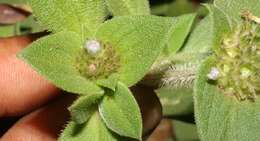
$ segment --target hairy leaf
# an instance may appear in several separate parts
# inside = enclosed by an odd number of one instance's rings
[[[98,31],[96,35],[98,39],[109,43],[119,52],[120,58],[120,68],[118,72],[120,80],[124,83],[130,86],[138,82],[144,76],[160,53],[164,46],[167,40],[168,36],[168,32],[172,26],[174,19],[172,18],[166,18],[154,16],[125,16],[116,18],[112,20],[108,21],[101,26]]]
[[[150,13],[150,9],[148,0],[105,0],[107,4],[110,11],[111,11],[114,16],[131,15],[149,15]]]
[[[108,128],[122,136],[130,137],[135,139],[139,139],[140,140],[142,136],[142,122],[140,110],[136,101],[134,97],[130,91],[127,86],[126,86],[122,83],[119,82],[116,89],[115,93],[113,95],[109,95],[105,96],[99,107],[99,110],[102,118],[106,124]]]
[[[100,79],[96,81],[97,85],[101,86],[102,87],[108,88],[114,91],[115,91],[116,85],[117,87],[118,79],[118,75],[117,74],[113,74],[111,75],[106,79]]]
[[[212,45],[212,40],[213,36],[212,31],[213,20],[212,20],[211,16],[206,16],[205,18],[200,21],[194,30],[191,34],[185,46],[182,51],[185,52],[191,53],[202,52],[207,52],[210,48]]]
[[[75,67],[75,57],[78,53],[82,46],[80,39],[78,35],[72,32],[60,32],[40,39],[32,44],[21,52],[19,56],[29,64],[38,72],[57,86],[69,92],[80,94],[102,94],[104,91],[95,84],[91,82],[81,75]]]
[[[185,40],[190,32],[191,28],[195,18],[195,16],[194,14],[190,14],[188,15],[184,15],[176,18],[172,26],[172,29],[168,32],[170,32],[168,43],[166,50],[169,54],[173,54],[177,52],[181,48],[185,41]]]
[[[0,26],[0,37],[9,37],[14,35],[15,33],[15,25],[9,25],[7,26]]]
[[[208,81],[207,74],[215,63],[210,57],[201,67],[199,73],[198,78],[195,83],[195,97],[194,95],[195,103],[195,116],[199,134],[202,141],[256,141],[260,138],[259,134],[260,130],[259,126],[260,124],[260,108],[259,110],[260,102],[258,98],[255,102],[246,101],[242,102],[233,97],[226,95],[218,88],[213,84]]]
[[[102,97],[104,95],[100,94],[84,96],[80,96],[69,108],[70,113],[71,113],[72,120],[78,124],[81,124],[85,122],[91,117],[94,112],[96,112],[96,108],[99,103],[99,101]]]
[[[58,141],[121,141],[125,140],[123,139],[117,135],[108,130],[98,113],[99,112],[97,112],[93,114],[87,123],[81,124],[76,124],[75,122],[71,121],[67,126],[60,137],[59,137]]]
[[[215,0],[214,3],[218,8],[225,12],[230,19],[231,20],[233,20],[237,21],[241,20],[241,15],[244,11],[248,10],[254,14],[254,15],[259,16],[260,16],[260,5],[259,0]],[[229,21],[231,22],[233,21]]]
[[[193,92],[191,88],[170,88],[164,87],[157,90],[156,91],[157,94],[163,107],[163,115],[169,116],[184,115],[193,113]]]
[[[7,4],[26,4],[26,0],[0,0],[0,3]]]
[[[30,5],[32,6],[33,12],[41,24],[45,26],[50,30],[55,32],[64,31],[73,31],[81,35],[83,40],[85,40],[85,38],[93,35],[97,28],[104,20],[107,14],[104,0],[68,0],[29,0]]]
[[[197,129],[195,124],[185,122],[176,120],[173,120],[172,122],[174,133],[176,137],[177,140],[180,141],[200,141],[198,136]]]
[[[188,42],[183,50],[183,52],[202,53],[208,52],[209,51],[220,43],[221,38],[223,34],[224,33],[229,31],[230,29],[230,27],[226,17],[223,12],[222,12],[218,9],[212,5],[206,5],[209,11],[209,15],[204,19],[203,19],[191,35],[190,40],[189,38]]]

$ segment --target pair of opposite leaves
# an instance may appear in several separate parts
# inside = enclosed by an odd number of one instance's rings
[[[105,96],[100,105],[101,109],[102,117],[108,127],[112,130],[121,135],[139,139],[141,139],[142,127],[140,112],[137,104],[128,88],[139,81],[146,73],[165,45],[173,24],[176,24],[176,20],[171,18],[165,18],[153,16],[129,16],[117,17],[105,22],[106,12],[103,0],[89,1],[86,8],[86,0],[68,1],[52,1],[48,0],[44,1],[32,0],[30,2],[36,16],[41,24],[46,27],[54,33],[46,37],[42,38],[35,42],[29,47],[23,50],[20,57],[30,64],[41,74],[57,86],[66,91],[82,95],[88,101],[89,95],[93,95],[94,103],[98,101],[100,95],[102,96],[105,92],[102,87],[106,87],[114,91],[114,97]],[[120,67],[116,75],[112,75],[106,79],[100,79],[92,81],[87,79],[81,75],[75,67],[75,59],[83,48],[86,41],[91,39],[109,43],[116,50],[120,57]],[[89,117],[92,122],[93,118],[80,113],[81,109],[74,114],[84,115],[77,120],[84,123]],[[182,18],[191,21],[194,19],[193,14]],[[95,114],[96,108],[94,106],[92,114],[97,121],[99,117]],[[186,36],[189,31],[182,27],[180,33],[182,30],[187,31],[182,36]],[[100,128],[103,127],[102,120],[99,122]],[[127,121],[130,124],[120,124]],[[85,130],[92,125],[86,125]],[[99,131],[95,134],[98,138]],[[190,29],[190,23],[186,27]],[[69,138],[67,135],[63,139]],[[87,106],[90,104],[85,101]],[[132,124],[134,127],[127,126]],[[180,42],[185,41],[182,38]],[[73,125],[69,124],[68,128]]]

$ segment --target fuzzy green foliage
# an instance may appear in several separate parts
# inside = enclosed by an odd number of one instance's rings
[[[15,28],[16,30],[15,26],[11,25],[8,25],[4,26],[0,26],[0,37],[7,37],[12,36],[15,32]]]
[[[37,18],[41,25],[44,25],[48,29],[54,32],[67,31],[73,31],[80,34],[83,41],[88,37],[93,36],[98,27],[105,19],[107,15],[106,5],[104,4],[104,0],[75,0],[71,1],[65,0],[43,0],[45,1],[39,0],[29,0],[29,3],[33,9],[33,13]]]
[[[178,88],[164,87],[157,90],[156,91],[157,94],[163,107],[163,115],[168,116],[173,116],[184,115],[193,113],[193,101],[192,94],[193,92],[192,88]]]
[[[118,69],[118,76],[120,80],[130,86],[139,81],[149,69],[153,62],[159,54],[163,47],[167,38],[167,32],[172,25],[172,19],[168,18],[163,18],[152,16],[135,16],[133,17],[124,17],[116,18],[103,24],[99,29],[97,33],[96,38],[104,42],[109,42],[110,44],[118,53],[120,60],[112,60],[119,62],[120,66]],[[34,67],[39,72],[52,82],[63,89],[74,93],[83,94],[102,93],[102,91],[92,82],[84,76],[76,66],[74,65],[80,63],[77,59],[81,53],[80,52],[86,53],[83,49],[83,43],[79,35],[75,33],[66,31],[68,32],[60,32],[42,39],[34,43],[28,48],[23,51],[20,56]],[[126,39],[125,34],[129,34]],[[100,67],[103,69],[104,65]],[[139,30],[136,30],[138,26]]]
[[[238,22],[241,21],[241,13],[246,10],[250,10],[254,15],[259,16],[260,16],[260,5],[259,0],[252,0],[248,1],[242,0],[215,0],[214,3],[215,5],[225,13],[226,13],[229,18],[230,23],[232,23],[234,21]]]
[[[187,14],[190,13],[195,12],[195,8],[191,1],[187,0],[176,0],[169,3],[166,3],[158,5],[152,7],[152,13],[157,15],[157,14],[161,15],[170,16],[178,16],[183,14]]]
[[[81,124],[76,124],[75,122],[71,121],[67,126],[60,137],[59,137],[58,141],[86,141],[84,140],[91,141],[127,141],[120,137],[106,128],[106,126],[102,120],[98,112],[97,112],[93,114],[87,123]]]
[[[258,5],[256,1],[228,1],[216,0],[214,6],[211,6],[210,11],[215,20],[208,23],[213,23],[213,39],[210,43],[209,49],[214,50],[215,55],[206,60],[201,66],[195,84],[195,91],[194,95],[195,105],[195,116],[199,134],[202,141],[254,141],[259,140],[259,129],[258,127],[260,123],[259,98],[254,98],[254,101],[240,101],[234,96],[228,95],[226,90],[223,91],[223,88],[230,88],[231,85],[234,90],[232,94],[244,97],[245,95],[251,97],[251,95],[246,95],[253,89],[249,88],[247,84],[253,82],[257,95],[259,88],[259,82],[255,83],[255,80],[259,80],[259,76],[256,72],[259,65],[259,55],[258,53],[259,41],[257,28],[251,28],[251,23],[244,24],[240,14],[246,10],[253,11],[256,16],[260,14],[256,8]],[[209,79],[212,69],[217,66],[217,69],[220,73],[216,80]],[[244,78],[242,77],[250,75],[249,77]]]
[[[212,33],[213,25],[213,19],[210,12],[210,15],[206,16],[205,18],[200,21],[194,30],[191,34],[185,46],[182,50],[183,52],[192,53],[204,53],[209,51],[211,46],[212,46],[212,39],[214,38]]]
[[[70,122],[62,134],[59,140],[64,141],[88,140],[121,141],[128,137],[129,140],[141,140],[142,136],[142,121],[139,107],[128,87],[132,86],[142,79],[146,74],[165,46],[168,46],[169,52],[175,52],[180,49],[186,38],[190,30],[194,19],[194,15],[187,15],[176,18],[149,16],[149,6],[147,1],[112,1],[96,0],[98,1],[86,0],[67,1],[63,0],[48,0],[44,1],[30,0],[34,14],[41,24],[53,33],[52,34],[38,40],[22,51],[19,57],[23,59],[42,75],[57,86],[66,91],[73,93],[80,94],[79,98],[69,109],[71,113],[73,121]],[[107,15],[106,6],[106,3],[115,16],[120,15],[137,15],[135,16],[120,16],[104,21]],[[93,54],[89,50],[93,47],[88,45],[89,41],[94,41],[101,50]],[[99,113],[97,113],[97,107],[99,107]]]
[[[176,137],[175,137],[177,141],[200,141],[200,140],[197,133],[197,129],[195,124],[184,122],[183,121],[173,120],[172,122],[174,133]]]
[[[103,95],[101,94],[94,94],[96,95],[91,95],[79,97],[69,108],[69,110],[71,114],[72,120],[78,124],[81,124],[87,121],[96,111],[96,106],[99,102],[101,99]]]
[[[82,49],[82,45],[79,36],[73,32],[61,32],[39,39],[38,41],[33,43],[27,48],[22,51],[19,56],[21,58],[27,62],[42,75],[53,83],[57,86],[69,92],[80,94],[102,94],[103,90],[94,83],[82,76],[74,66],[78,52]]]
[[[149,70],[151,66],[158,56],[165,45],[168,38],[168,32],[171,27],[174,26],[174,18],[166,18],[154,16],[126,16],[124,17],[119,17],[107,22],[100,27],[96,35],[98,39],[104,42],[110,42],[111,46],[115,48],[120,56],[120,67],[118,71],[119,75],[121,81],[129,86],[131,86],[138,82]]]
[[[0,0],[0,3],[7,4],[26,4],[26,1],[28,0]]]
[[[150,13],[150,9],[148,0],[105,0],[109,9],[114,16],[132,15],[149,15]]]
[[[195,113],[196,121],[200,138],[203,141],[257,141],[260,137],[258,133],[260,132],[259,123],[260,125],[260,112],[259,108],[260,104],[259,98],[253,103],[249,101],[242,102],[238,101],[235,97],[229,97],[224,94],[218,89],[214,83],[213,84],[208,82],[207,75],[211,68],[211,67],[215,65],[215,61],[213,58],[209,58],[201,67],[198,77],[197,81],[195,83]]]
[[[123,83],[119,83],[116,89],[114,94],[110,96],[109,95],[105,96],[102,102],[99,107],[99,111],[102,117],[108,128],[122,136],[130,137],[141,140],[142,136],[142,120],[140,110],[136,101],[134,97],[128,88]]]
[[[176,18],[174,22],[174,26],[171,27],[173,28],[169,31],[170,33],[169,38],[166,50],[167,54],[173,54],[180,50],[180,49],[183,45],[185,41],[185,40],[189,34],[191,30],[194,20],[196,16],[193,14],[188,14],[186,15],[180,16]]]

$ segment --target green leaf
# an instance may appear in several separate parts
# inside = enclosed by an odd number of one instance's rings
[[[19,31],[23,34],[35,33],[40,32],[46,30],[44,29],[37,23],[35,18],[32,16],[27,17],[24,21],[23,21],[19,23],[20,25],[20,27],[19,27],[21,31]]]
[[[230,31],[230,28],[227,17],[224,14],[224,13],[212,5],[206,5],[209,11],[209,15],[204,19],[203,19],[191,35],[191,36],[182,52],[184,52],[189,53],[187,52],[198,53],[204,53],[210,51],[215,46],[220,43],[223,33]]]
[[[69,123],[59,138],[58,141],[123,141],[123,139],[117,135],[116,135],[107,129],[101,118],[98,113],[99,112],[97,112],[93,114],[87,123],[83,124],[77,124],[74,122],[73,121],[69,122]]]
[[[213,22],[212,31],[213,36],[212,41],[212,48],[216,48],[217,47],[221,44],[221,40],[222,40],[224,34],[225,34],[231,30],[231,28],[228,22],[228,20],[226,16],[223,12],[216,8],[212,5],[207,5],[211,17]]]
[[[8,25],[4,26],[0,26],[0,37],[7,37],[15,35],[15,25]]]
[[[9,4],[26,4],[26,0],[0,0],[0,3]]]
[[[73,121],[77,123],[77,124],[81,124],[85,122],[92,116],[95,111],[96,113],[96,108],[98,104],[100,99],[102,98],[103,94],[93,94],[95,95],[81,96],[69,107],[69,110]]]
[[[181,121],[173,120],[172,125],[173,123],[173,130],[176,137],[176,140],[179,141],[200,141],[198,136],[197,129],[195,124],[183,122]]]
[[[165,87],[157,90],[156,91],[157,94],[163,107],[163,115],[167,116],[180,115],[185,115],[193,113],[193,92],[191,88],[169,88]]]
[[[111,90],[115,91],[116,85],[117,87],[118,79],[118,75],[117,74],[113,74],[108,77],[109,78],[103,79],[99,79],[96,81],[97,85],[107,88],[111,89]]]
[[[142,122],[140,110],[138,105],[134,97],[130,91],[124,84],[119,82],[115,92],[113,95],[109,95],[105,96],[99,107],[99,110],[102,118],[106,124],[108,128],[120,135],[123,136],[130,137],[132,138],[141,140],[142,134]]]
[[[206,52],[211,48],[212,44],[213,35],[212,33],[213,23],[212,25],[213,20],[212,20],[211,16],[208,16],[203,19],[203,21],[202,19],[191,34],[185,46],[182,51],[185,52],[191,53],[202,52]]]
[[[75,68],[75,59],[78,52],[82,49],[82,45],[80,39],[78,35],[72,32],[60,32],[40,39],[32,44],[21,52],[19,56],[29,64],[42,75],[57,86],[61,88],[66,91],[79,94],[102,94],[103,90],[93,83],[88,80],[84,77],[80,75],[79,71]]]
[[[227,15],[230,19],[230,20],[240,21],[241,19],[241,13],[245,11],[245,10],[249,10],[251,12],[255,15],[260,17],[260,5],[259,0],[215,0],[214,3],[216,6],[217,7],[227,14]],[[229,21],[231,22],[233,21]]]
[[[259,126],[260,124],[260,100],[258,99],[254,102],[246,101],[242,102],[238,101],[235,97],[231,97],[224,94],[213,84],[208,82],[207,74],[208,74],[211,68],[215,63],[212,58],[210,58],[202,65],[198,75],[198,78],[195,83],[195,93],[194,97],[195,101],[195,116],[199,134],[202,141],[256,141],[260,138],[259,134],[260,130]]]
[[[175,0],[170,3],[166,3],[158,5],[153,6],[152,9],[152,14],[161,15],[172,17],[173,16],[177,16],[194,12],[196,11],[196,7],[194,7],[194,4],[189,0]]]
[[[97,28],[104,20],[107,14],[106,8],[104,0],[72,0],[74,1],[68,0],[29,0],[34,14],[42,25],[46,26],[50,30],[55,32],[64,31],[73,31],[80,34],[83,40],[87,37],[93,35]]]
[[[191,14],[187,15],[184,15],[176,18],[173,24],[172,29],[168,32],[170,32],[168,43],[166,50],[169,54],[175,54],[181,48],[185,41],[185,40],[190,32],[191,28],[195,18],[195,14]]]
[[[168,36],[168,32],[172,26],[174,19],[172,18],[167,18],[152,16],[124,16],[122,17],[118,17],[104,23],[99,29],[96,36],[98,39],[104,42],[109,42],[117,51],[120,56],[120,69],[118,70],[120,82],[121,81],[129,86],[130,86],[136,83],[144,76],[158,56],[163,48],[167,40]]]
[[[111,11],[114,16],[131,15],[149,15],[150,13],[150,9],[148,0],[105,0],[107,4],[110,11]]]

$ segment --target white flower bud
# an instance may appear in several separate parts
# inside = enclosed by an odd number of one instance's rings
[[[101,50],[101,45],[98,41],[94,40],[90,40],[86,42],[85,47],[85,48],[89,54],[94,55],[98,54]]]
[[[206,76],[211,80],[217,80],[219,76],[219,71],[216,67],[212,67],[210,73]]]

